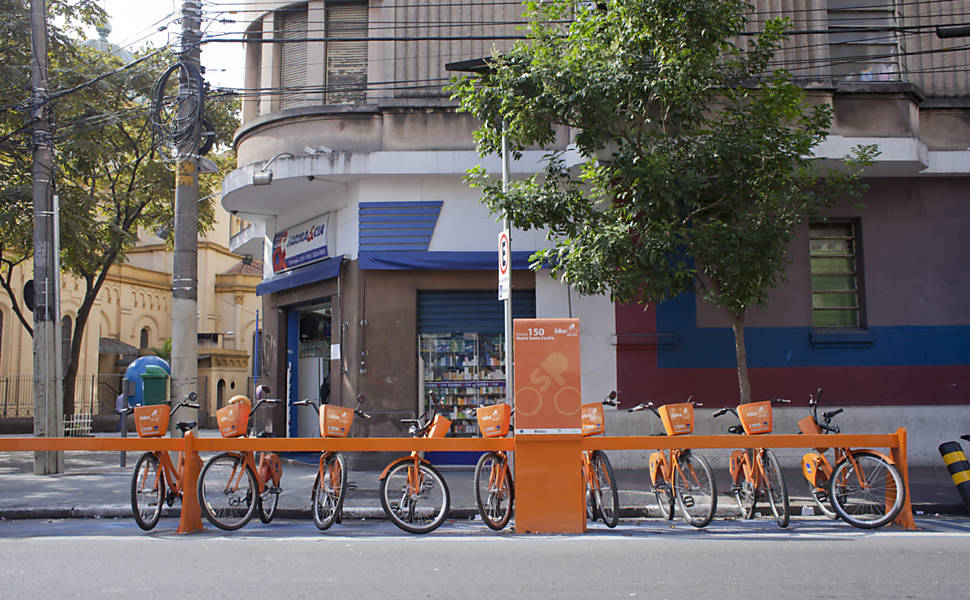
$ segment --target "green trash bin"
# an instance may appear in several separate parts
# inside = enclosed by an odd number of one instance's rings
[[[154,365],[150,365],[145,367],[145,372],[141,375],[143,386],[143,400],[145,405],[168,404],[168,398],[167,386],[168,374],[163,368]]]

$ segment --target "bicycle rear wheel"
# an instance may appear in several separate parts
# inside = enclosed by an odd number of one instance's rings
[[[619,508],[618,501],[618,492],[614,472],[606,454],[600,450],[595,450],[591,457],[592,472],[594,477],[593,489],[600,516],[608,527],[612,528],[617,525]]]
[[[476,466],[474,477],[474,484],[478,508],[484,523],[493,530],[501,530],[508,524],[511,518],[514,501],[514,490],[510,471],[506,462],[496,452],[487,452],[481,456]]]
[[[395,465],[381,482],[380,495],[382,507],[389,518],[396,526],[410,533],[429,533],[442,524],[448,515],[450,507],[450,493],[444,479],[438,470],[429,464],[423,463],[416,465],[413,460],[406,460]]]
[[[334,453],[326,459],[322,467],[317,473],[311,494],[311,506],[314,523],[319,530],[326,530],[335,523],[342,508],[347,488],[347,475],[345,459],[340,453]]]
[[[698,528],[707,526],[713,518],[716,510],[716,488],[710,467],[706,459],[700,455],[688,450],[681,454],[674,472],[673,481],[674,490],[678,505],[686,522]]]
[[[198,487],[198,498],[203,513],[212,524],[223,530],[235,530],[245,525],[252,517],[259,502],[257,492],[258,488],[255,475],[245,464],[240,455],[232,453],[223,453],[208,460],[200,473]]]
[[[855,461],[855,465],[846,457],[836,466],[829,484],[829,493],[833,507],[838,516],[853,526],[866,529],[878,528],[892,521],[902,509],[905,493],[902,477],[896,467],[875,453],[867,452],[856,452],[851,454]]]
[[[256,513],[262,523],[271,523],[276,515],[276,508],[280,502],[280,488],[274,487],[272,478],[268,477],[264,484],[263,493],[259,495],[259,504],[256,508]],[[258,483],[259,477],[263,477],[264,473],[260,469],[260,474],[257,478]],[[278,461],[280,457],[272,455],[270,456]]]
[[[790,504],[785,481],[780,466],[776,457],[770,450],[765,449],[762,460],[762,469],[766,477],[766,491],[773,515],[778,525],[783,528],[787,527],[790,521]]]
[[[131,480],[131,504],[133,516],[139,527],[147,531],[153,529],[159,520],[162,508],[165,487],[164,476],[160,468],[159,460],[153,452],[141,454],[135,465]]]
[[[750,480],[746,478],[744,474],[739,474],[741,481],[735,484],[734,495],[739,507],[742,519],[749,519],[753,518],[757,502],[757,493],[754,486]]]
[[[653,484],[653,490],[658,506],[663,517],[667,520],[672,520],[674,515],[675,494],[671,485],[665,478],[662,472],[664,469],[659,469]]]

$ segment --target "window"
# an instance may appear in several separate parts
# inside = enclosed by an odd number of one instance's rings
[[[306,5],[299,7],[283,10],[278,13],[278,36],[284,40],[301,40],[282,43],[280,51],[280,82],[281,90],[280,105],[281,109],[306,105],[306,97],[305,90],[307,82],[307,44],[304,40],[308,35],[307,25],[308,17]]]
[[[72,320],[70,316],[64,316],[61,321],[62,365],[62,370],[66,373],[71,359],[72,329]]]
[[[139,348],[143,350],[148,348],[149,342],[149,332],[147,328],[142,328],[140,333],[140,337]]]
[[[328,38],[337,38],[327,43],[326,56],[325,85],[328,92],[325,99],[326,104],[359,103],[364,102],[367,77],[367,66],[368,6],[364,4],[338,5],[331,3],[326,7],[326,34]]]
[[[855,221],[824,221],[809,224],[810,244],[810,265],[813,317],[813,325],[817,328],[829,328],[833,327],[856,328],[863,326],[859,284],[858,225]]]
[[[898,25],[896,12],[892,3],[885,0],[828,0],[828,13],[829,47],[833,76],[858,81],[896,81],[900,80],[899,44],[893,28]]]

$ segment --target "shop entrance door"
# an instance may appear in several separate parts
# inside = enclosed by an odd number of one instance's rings
[[[296,385],[296,400],[312,400],[316,403],[325,403],[329,401],[331,381],[330,372],[330,349],[332,333],[332,306],[329,300],[320,304],[297,309],[298,327],[298,356],[290,385]],[[311,407],[295,407],[295,428],[291,425],[291,434],[300,437],[319,437],[319,424],[316,411]]]

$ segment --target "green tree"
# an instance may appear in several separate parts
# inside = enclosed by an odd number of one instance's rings
[[[54,113],[55,189],[60,199],[61,223],[62,270],[77,276],[83,283],[83,298],[77,311],[64,380],[65,415],[73,412],[74,390],[82,341],[91,311],[111,267],[124,261],[128,250],[136,243],[140,232],[159,232],[170,238],[172,230],[174,187],[173,165],[164,159],[147,118],[153,83],[174,58],[166,52],[142,51],[136,56],[145,60],[124,69],[119,58],[83,46],[78,41],[65,37],[62,44],[52,49],[51,65],[59,73],[51,104]],[[0,223],[0,238],[4,239],[0,284],[6,289],[20,322],[31,332],[30,320],[23,312],[9,278],[13,264],[30,257],[32,249],[31,229],[20,224],[29,222],[30,198],[13,203],[5,203],[4,210],[27,210],[22,219]],[[207,103],[206,115],[215,126],[217,143],[226,144],[237,122],[238,103],[229,97]],[[11,147],[9,164],[17,164],[12,181],[29,183],[29,134],[11,130],[11,140],[19,139],[20,147]],[[210,196],[200,203],[200,232],[212,226],[213,202]],[[218,191],[219,177],[211,174],[200,179],[200,196],[205,197]],[[13,122],[10,127],[22,127],[28,117],[23,114],[21,123]],[[27,152],[27,162],[16,155]],[[58,90],[76,90],[59,96]]]
[[[747,309],[766,302],[771,289],[782,280],[794,228],[838,196],[858,193],[858,170],[873,156],[874,148],[859,148],[842,171],[827,170],[810,158],[813,148],[824,139],[832,121],[828,105],[810,105],[787,72],[770,68],[771,57],[785,37],[786,20],[768,21],[756,36],[744,38],[747,4],[744,0],[615,0],[593,3],[545,0],[525,2],[529,37],[504,54],[491,57],[487,74],[455,80],[450,88],[461,109],[483,120],[475,137],[481,154],[500,152],[503,121],[514,153],[530,146],[547,147],[561,139],[564,125],[572,134],[577,155],[558,152],[548,155],[542,173],[511,185],[507,193],[479,167],[467,179],[483,191],[483,202],[494,212],[507,212],[514,226],[525,230],[545,227],[552,246],[533,257],[533,268],[550,263],[558,276],[584,294],[608,293],[617,302],[656,303],[691,290],[723,310],[734,330],[741,402],[751,401],[743,330]],[[746,48],[735,42],[747,38]]]

